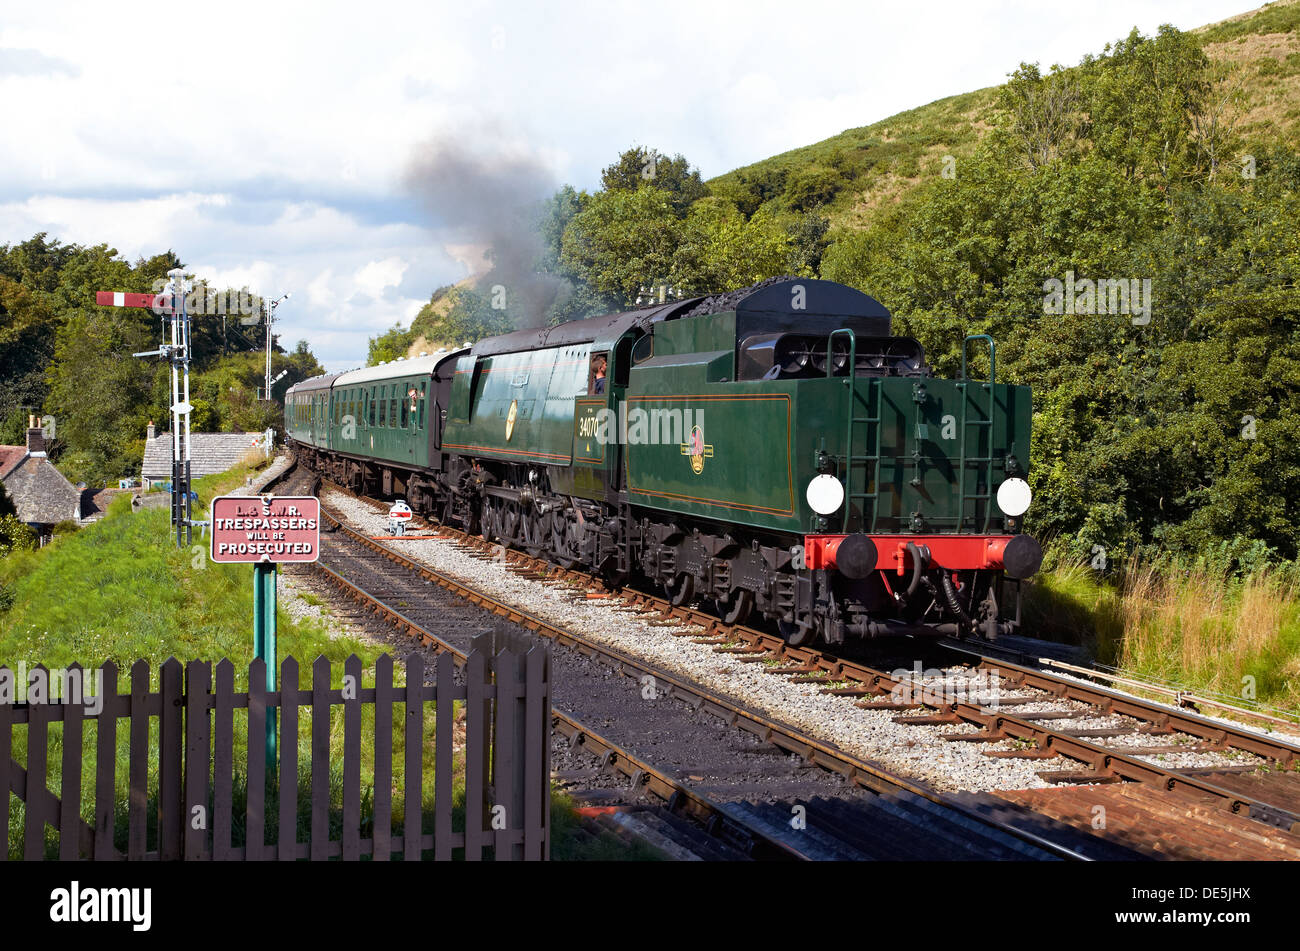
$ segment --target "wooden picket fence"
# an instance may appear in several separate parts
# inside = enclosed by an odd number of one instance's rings
[[[60,860],[326,860],[454,858],[539,859],[550,857],[550,648],[522,634],[477,637],[457,683],[455,656],[440,654],[427,685],[422,655],[408,656],[405,685],[393,685],[393,658],[383,654],[375,665],[374,686],[363,686],[361,661],[353,654],[344,664],[344,680],[356,689],[331,688],[331,664],[321,656],[311,667],[312,688],[299,690],[299,665],[291,656],[281,664],[278,692],[267,692],[264,662],[249,664],[247,693],[234,692],[234,664],[169,660],[160,667],[158,692],[150,692],[150,666],[141,660],[130,668],[129,693],[118,694],[118,668],[110,662],[102,667],[102,707],[75,690],[54,702],[0,703],[0,829],[10,829],[10,790],[23,802],[21,855],[32,861],[46,857],[46,824],[57,831]],[[93,823],[81,816],[84,722],[95,722]],[[116,768],[119,728],[129,738],[125,848],[114,837],[119,811]],[[453,829],[453,784],[457,702],[463,703],[463,822]],[[394,821],[393,717],[399,704],[405,748],[400,829]],[[331,712],[342,707],[342,803],[331,802]],[[367,804],[362,795],[362,710],[373,706],[373,792]],[[278,782],[266,776],[266,713],[278,709]],[[60,795],[48,788],[51,724],[62,724]],[[426,741],[434,745],[432,820],[424,814],[424,753]],[[310,776],[309,830],[300,835],[299,766]],[[246,762],[235,763],[236,710],[246,710]],[[299,716],[302,709],[310,711],[310,742],[299,750]],[[244,767],[244,809],[235,810],[236,767]],[[23,727],[26,731],[26,766],[12,758]],[[425,703],[435,703],[436,726],[426,738]],[[270,808],[279,822],[274,841],[265,841]],[[330,838],[341,814],[341,838]]]

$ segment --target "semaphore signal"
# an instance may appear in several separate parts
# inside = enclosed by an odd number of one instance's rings
[[[151,309],[158,314],[166,314],[171,312],[171,293],[163,293],[157,294],[103,291],[98,291],[96,295],[96,304],[100,306],[110,306]]]
[[[190,433],[189,368],[191,344],[190,324],[185,303],[186,288],[182,268],[168,271],[169,282],[166,292],[155,294],[100,291],[95,294],[97,305],[149,309],[158,314],[170,316],[170,342],[161,344],[157,350],[135,353],[137,357],[160,356],[168,360],[171,366],[172,462],[171,502],[171,522],[176,534],[176,545],[180,547],[191,545],[193,526],[207,523],[192,521],[191,498],[191,446]]]

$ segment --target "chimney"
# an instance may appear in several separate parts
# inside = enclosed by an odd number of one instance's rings
[[[150,420],[147,427],[147,439],[152,440],[155,438],[156,434],[155,424],[153,420]]]
[[[29,416],[29,423],[26,435],[27,451],[29,454],[44,453],[46,448],[43,430],[39,425],[39,421],[35,415]]]

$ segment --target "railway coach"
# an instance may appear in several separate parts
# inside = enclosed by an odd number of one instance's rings
[[[935,378],[917,340],[892,335],[888,309],[866,294],[832,282],[782,277],[740,291],[483,339],[470,348],[303,381],[286,396],[289,435],[299,461],[360,492],[406,499],[416,511],[569,566],[585,566],[618,583],[636,575],[663,586],[675,603],[709,599],[731,624],[758,614],[775,623],[790,643],[896,634],[1004,634],[1018,626],[1020,582],[1039,568],[1042,549],[1021,529],[1030,498],[1027,482],[1032,399],[1028,387],[997,383],[995,341],[982,334],[965,339],[960,379]],[[989,378],[968,378],[965,358],[972,347],[988,353]]]

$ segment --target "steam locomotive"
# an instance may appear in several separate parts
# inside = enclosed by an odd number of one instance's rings
[[[570,567],[583,566],[618,585],[635,577],[661,586],[674,604],[710,599],[729,624],[764,617],[792,644],[894,634],[1003,635],[1019,625],[1020,587],[1042,564],[1041,546],[1020,528],[1031,497],[1026,481],[1031,423],[1030,388],[995,382],[995,341],[982,334],[965,339],[961,379],[936,379],[917,340],[891,335],[891,315],[878,301],[852,288],[828,281],[781,278],[715,297],[684,300],[480,340],[471,347],[306,380],[289,389],[286,400],[288,438],[299,462],[360,493],[403,499],[417,512]],[[988,352],[989,379],[968,379],[966,355],[973,348]]]

